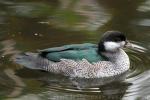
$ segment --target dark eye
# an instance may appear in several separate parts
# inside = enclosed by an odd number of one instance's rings
[[[119,38],[115,38],[114,41],[117,42],[121,41],[121,39]]]

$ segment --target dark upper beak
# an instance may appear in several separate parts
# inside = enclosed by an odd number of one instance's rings
[[[126,41],[125,46],[127,48],[137,51],[141,52],[145,52],[147,49],[139,45],[132,43],[128,41]]]

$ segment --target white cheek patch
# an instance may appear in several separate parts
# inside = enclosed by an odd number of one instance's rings
[[[104,42],[104,44],[106,51],[115,51],[120,48],[124,47],[125,43],[125,41],[119,42],[114,42],[110,41],[108,42]]]
[[[125,45],[125,41],[121,41],[123,42],[119,42],[121,47],[124,47]]]

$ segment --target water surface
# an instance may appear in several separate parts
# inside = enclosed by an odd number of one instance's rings
[[[0,3],[0,71],[1,69],[0,78],[0,99],[11,100],[27,100],[31,99],[40,100],[105,100],[113,100],[111,99],[117,100],[121,99],[126,100],[134,100],[138,99],[141,100],[146,99],[146,100],[150,99],[150,31],[150,0],[114,0],[116,1],[108,0],[1,0]],[[36,52],[36,50],[50,47],[59,46],[66,44],[79,43],[89,42],[93,43],[97,43],[104,32],[110,30],[118,30],[123,32],[127,35],[128,39],[133,41],[137,44],[144,47],[148,49],[147,51],[142,53],[128,50],[127,51],[130,57],[131,65],[130,71],[127,75],[127,79],[123,82],[115,82],[107,85],[101,86],[97,86],[90,88],[79,89],[77,80],[74,80],[67,77],[52,74],[39,71],[35,71],[27,69],[22,66],[18,65],[11,61],[12,56],[21,52],[31,51],[32,52]],[[84,81],[84,85],[89,82]]]

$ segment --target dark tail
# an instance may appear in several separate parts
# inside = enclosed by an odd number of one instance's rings
[[[39,57],[38,53],[25,53],[23,54],[15,55],[13,59],[16,63],[24,66],[31,69],[37,69],[42,70],[42,68],[41,64],[38,63],[42,61],[40,60],[45,60],[43,59],[40,57]]]

